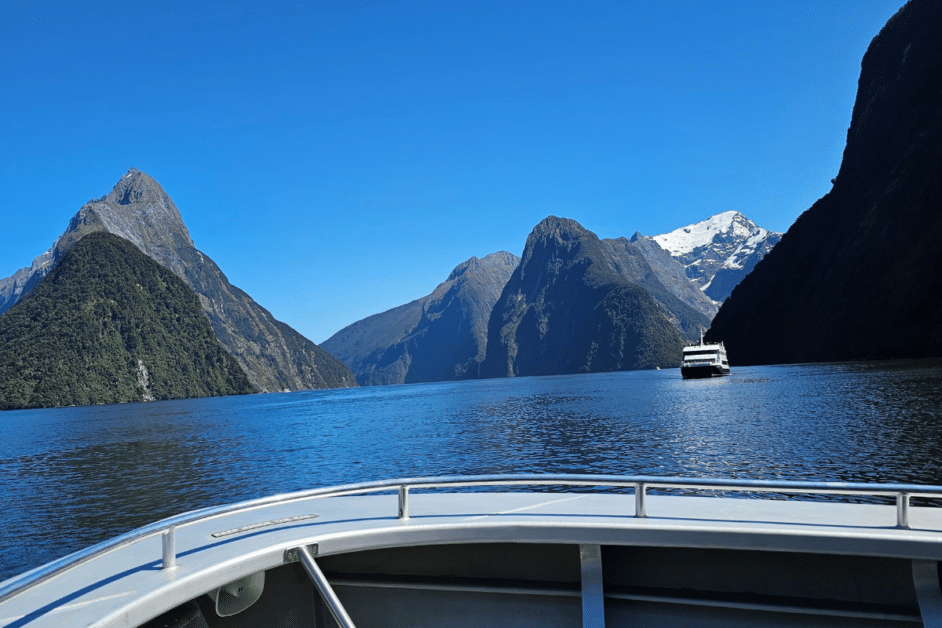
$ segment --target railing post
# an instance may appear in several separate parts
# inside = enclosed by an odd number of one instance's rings
[[[897,515],[897,527],[907,529],[909,528],[909,516],[910,494],[905,492],[901,492],[896,495]]]
[[[175,561],[176,557],[175,544],[175,527],[171,527],[162,533],[162,570],[175,570],[177,566]]]
[[[635,517],[643,518],[646,517],[646,483],[638,483],[635,487]]]
[[[600,546],[593,544],[579,544],[581,567],[582,606],[582,628],[605,628],[605,618],[604,595],[602,562]]]
[[[398,519],[409,519],[408,497],[409,493],[409,487],[405,485],[401,485],[398,490],[399,506]]]
[[[354,624],[331,586],[316,562],[307,546],[300,546],[297,551],[300,562],[318,590],[324,602],[337,624],[342,628],[355,628]]]
[[[940,585],[938,572],[937,561],[931,560],[912,560],[912,575],[922,622],[925,628],[937,628],[942,625],[942,593],[940,593]]]

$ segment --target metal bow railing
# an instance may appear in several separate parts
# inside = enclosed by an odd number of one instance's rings
[[[104,554],[158,535],[162,535],[162,564],[164,569],[174,569],[176,565],[175,533],[178,528],[217,517],[283,503],[343,496],[367,494],[394,490],[398,492],[398,518],[409,518],[409,492],[413,489],[450,488],[492,486],[577,486],[633,488],[635,497],[634,517],[647,517],[647,491],[653,489],[686,489],[715,492],[733,492],[848,495],[895,498],[898,528],[909,528],[910,497],[942,498],[942,486],[906,484],[885,484],[722,479],[708,478],[699,479],[643,476],[546,474],[509,474],[502,475],[442,476],[376,481],[313,489],[191,511],[150,524],[54,561],[9,580],[0,587],[0,604],[36,586]]]

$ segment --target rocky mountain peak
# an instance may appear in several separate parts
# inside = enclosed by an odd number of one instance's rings
[[[556,261],[554,268],[564,261],[572,262],[585,257],[595,257],[592,251],[580,251],[585,245],[594,248],[592,244],[598,242],[597,236],[572,219],[549,216],[535,226],[526,241],[519,269],[522,278],[527,275],[526,267],[535,261],[537,268],[544,268],[547,262]]]
[[[676,229],[670,232],[653,237],[654,241],[674,256],[683,256],[719,241],[728,241],[738,238],[750,236],[760,228],[738,211],[728,211],[713,216],[703,221]]]
[[[149,257],[172,271],[195,290],[219,340],[244,368],[254,386],[263,391],[294,390],[355,385],[352,373],[337,360],[289,327],[274,318],[246,294],[231,284],[211,259],[196,249],[178,209],[159,183],[144,172],[131,168],[117,183],[109,194],[85,204],[71,220],[68,227],[47,252],[34,260],[33,265],[0,282],[0,313],[4,312],[33,288],[77,242],[90,233],[106,231],[129,241]]]
[[[180,275],[184,275],[180,254],[184,250],[194,249],[194,245],[180,213],[170,197],[156,181],[144,172],[131,168],[117,183],[109,194],[85,204],[71,220],[69,226],[58,238],[50,251],[54,260],[60,260],[67,250],[88,233],[105,230],[131,242],[147,255]]]
[[[107,231],[130,241],[143,252],[162,264],[181,274],[178,250],[193,247],[193,242],[178,210],[169,196],[153,178],[132,167],[116,184],[109,194],[89,201],[72,217],[67,228],[46,252],[34,259],[30,267],[22,269],[10,278],[0,279],[0,313],[5,311],[25,295],[41,280],[75,243],[87,234],[99,231]]]
[[[152,178],[146,174],[132,167],[115,185],[112,191],[105,198],[113,203],[120,205],[127,205],[148,200],[159,201],[166,195],[161,186]]]
[[[527,247],[532,243],[554,241],[558,243],[569,242],[576,240],[585,234],[587,230],[575,220],[553,216],[549,216],[535,226],[527,240]]]
[[[481,265],[481,260],[475,256],[471,256],[473,257],[454,268],[445,281],[448,282],[453,281],[465,275],[478,269]]]
[[[126,238],[163,264],[170,266],[167,259],[161,259],[158,249],[162,247],[194,246],[179,211],[169,196],[155,179],[133,167],[117,183],[103,201],[89,204],[89,209],[97,214],[108,231]]]
[[[520,260],[514,255],[505,251],[501,251],[487,255],[483,258],[478,258],[474,256],[455,267],[446,279],[446,283],[453,281],[461,277],[487,271],[491,269],[503,266],[510,266],[512,270]]]

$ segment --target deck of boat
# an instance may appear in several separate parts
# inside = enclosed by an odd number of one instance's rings
[[[0,625],[138,627],[175,608],[181,614],[190,600],[198,601],[208,626],[335,626],[299,561],[298,548],[309,547],[356,626],[621,626],[720,625],[824,626],[942,625],[942,605],[937,566],[942,557],[942,509],[915,506],[908,511],[909,529],[898,528],[896,507],[836,502],[655,495],[647,496],[646,517],[634,517],[635,498],[631,493],[484,492],[411,494],[407,518],[399,518],[397,495],[362,495],[279,503],[183,525],[175,531],[175,568],[162,570],[162,537],[153,536],[93,558],[0,603]],[[265,591],[257,604],[232,617],[218,618],[204,594],[237,579],[266,570]],[[170,613],[150,625],[185,626]]]

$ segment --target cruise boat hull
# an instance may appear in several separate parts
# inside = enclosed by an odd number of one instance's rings
[[[681,371],[682,377],[686,379],[708,378],[716,376],[723,376],[731,374],[729,368],[718,365],[703,365],[701,366],[682,366]]]

